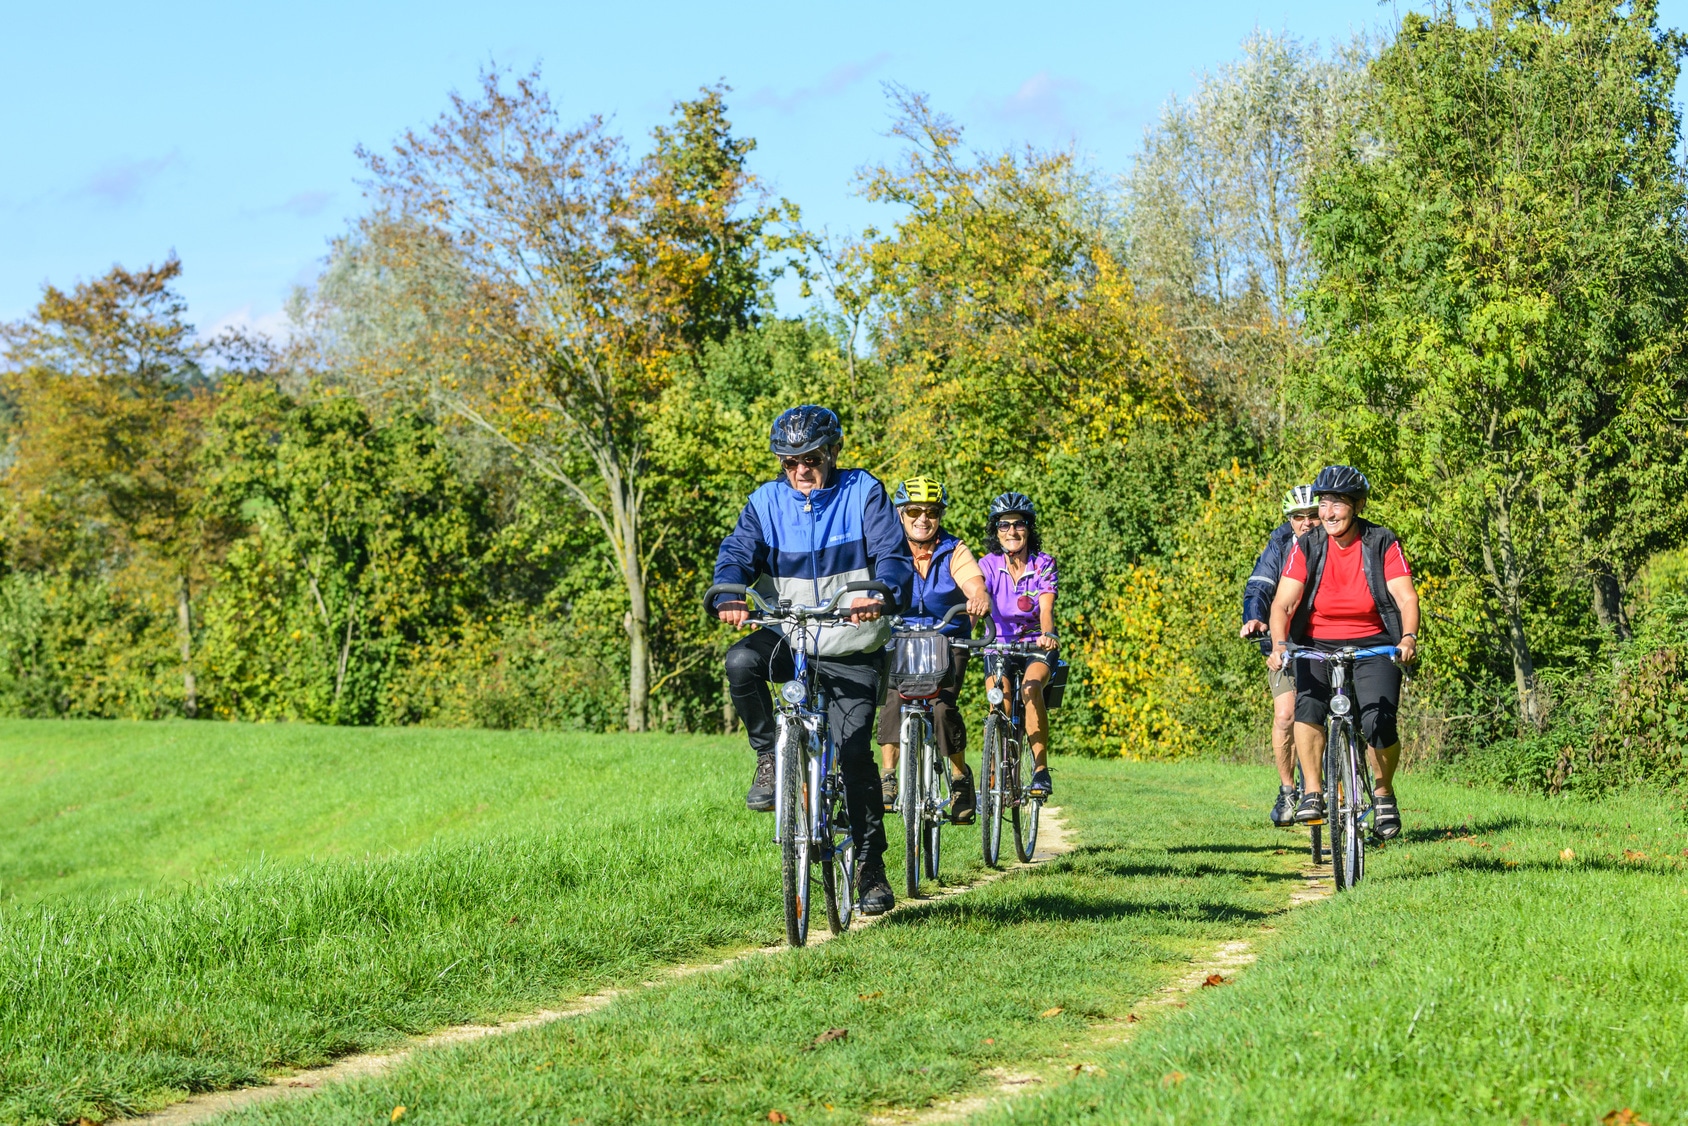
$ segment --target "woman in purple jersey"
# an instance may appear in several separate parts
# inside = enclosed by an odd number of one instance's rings
[[[990,505],[985,543],[987,554],[979,561],[992,602],[991,614],[1000,640],[1034,643],[1042,652],[1003,659],[1024,663],[1022,693],[1027,735],[1034,759],[1032,794],[1046,798],[1053,793],[1047,761],[1048,727],[1044,690],[1052,669],[1058,641],[1054,629],[1053,608],[1057,585],[1057,567],[1052,557],[1042,552],[1033,501],[1023,493],[1011,492],[999,496]],[[987,662],[987,686],[995,686],[999,669]]]

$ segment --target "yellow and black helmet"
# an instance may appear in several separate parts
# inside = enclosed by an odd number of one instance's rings
[[[893,499],[894,506],[900,508],[910,503],[948,505],[947,488],[940,482],[932,478],[917,476],[901,482],[898,486]]]

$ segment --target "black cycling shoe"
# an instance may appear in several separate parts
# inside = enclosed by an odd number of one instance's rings
[[[876,916],[889,911],[894,905],[895,899],[887,877],[882,856],[863,860],[858,870],[857,881],[858,907],[865,916]]]
[[[1316,823],[1322,823],[1325,819],[1325,806],[1323,794],[1317,790],[1303,795],[1295,810],[1294,821],[1301,824]]]
[[[1402,824],[1396,798],[1391,794],[1374,794],[1374,815],[1373,828],[1379,838],[1386,841],[1398,836],[1402,830]]]
[[[769,812],[774,809],[775,791],[775,758],[773,754],[759,755],[753,780],[746,795],[746,806],[750,811]]]
[[[976,805],[974,781],[971,769],[964,766],[965,775],[961,778],[951,778],[950,783],[951,796],[950,811],[951,821],[956,824],[972,824],[976,819]]]
[[[1051,797],[1053,792],[1052,780],[1048,769],[1044,768],[1034,772],[1029,790],[1030,796],[1035,799],[1047,799]]]
[[[1270,813],[1271,823],[1277,827],[1285,827],[1295,825],[1295,813],[1299,794],[1294,786],[1280,786],[1276,801]]]
[[[882,804],[885,811],[889,812],[893,810],[898,799],[898,781],[896,771],[892,769],[884,772],[881,777]]]

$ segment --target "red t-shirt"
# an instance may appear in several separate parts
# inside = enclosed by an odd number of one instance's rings
[[[1350,640],[1382,634],[1384,626],[1366,580],[1362,563],[1362,541],[1358,536],[1345,548],[1327,536],[1323,569],[1310,616],[1309,636],[1319,640]],[[1411,575],[1398,540],[1386,552],[1384,562],[1384,582]],[[1282,571],[1283,576],[1303,583],[1307,581],[1307,560],[1294,540]]]

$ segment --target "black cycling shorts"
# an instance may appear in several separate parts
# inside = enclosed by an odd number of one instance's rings
[[[1367,744],[1375,748],[1387,748],[1398,742],[1397,718],[1402,679],[1401,668],[1392,660],[1379,657],[1356,662],[1347,694],[1355,704],[1358,726]],[[1294,661],[1297,693],[1294,716],[1297,722],[1321,725],[1325,722],[1330,696],[1330,666],[1323,661]],[[1310,640],[1305,647],[1329,652],[1348,647],[1367,648],[1394,644],[1387,636],[1335,641]]]

